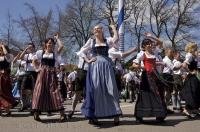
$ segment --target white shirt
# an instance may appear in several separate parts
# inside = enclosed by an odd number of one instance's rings
[[[140,58],[143,58],[144,54],[144,51],[142,49],[138,54],[137,52],[136,59],[133,60],[133,63],[140,64],[142,68],[143,67],[144,67],[143,59]]]
[[[84,63],[84,59],[81,57],[79,57],[78,66],[78,68],[82,69],[82,67],[85,71],[86,70],[88,69],[88,65],[85,61]]]
[[[133,80],[137,83],[138,83],[139,85],[140,81],[137,77],[135,72],[130,71],[130,72],[124,75],[123,78],[125,78],[126,82],[127,83]]]
[[[17,72],[15,75],[16,76],[21,76],[25,74],[25,69],[26,61],[22,60],[17,60],[16,63],[18,67]]]
[[[25,66],[25,71],[35,71],[34,67],[32,63],[26,63]],[[24,60],[25,61],[29,60],[33,60],[33,59],[35,55],[35,53],[28,53],[30,54],[25,54],[23,61]]]
[[[69,79],[67,80],[74,81],[75,81],[77,72],[75,71],[74,71],[70,73],[67,78]]]
[[[192,61],[194,58],[194,56],[190,53],[186,53],[185,60],[184,62],[188,64],[189,65]]]
[[[175,67],[179,67],[183,64],[181,62],[175,59],[173,60],[173,64],[174,66],[172,67],[177,68]],[[182,72],[181,67],[180,69],[174,70],[173,69],[173,74],[178,75],[182,75]]]
[[[168,58],[170,57],[166,56],[163,58],[163,61],[165,65],[163,71],[163,73],[172,74],[173,72],[173,68],[174,68],[172,60]]]
[[[39,60],[40,62],[42,59],[43,58],[48,58],[53,59],[54,56],[55,60],[55,66],[58,66],[62,61],[61,55],[58,55],[58,54],[54,52],[54,54],[52,53],[46,53],[42,51],[44,50],[38,50],[35,55],[34,58],[35,59]]]
[[[113,62],[114,64],[115,62],[116,69],[120,70],[121,72],[123,69],[121,63],[118,61],[121,60],[122,56],[122,52],[117,49],[113,47],[111,48],[110,48],[108,52],[109,56],[109,58],[111,58]]]
[[[158,73],[162,73],[163,69],[163,66],[161,65],[157,65],[156,68],[158,72]],[[156,61],[159,62],[163,62],[163,61],[162,57],[158,54],[156,56]]]
[[[62,71],[57,74],[58,81],[65,81],[63,80],[64,72]]]

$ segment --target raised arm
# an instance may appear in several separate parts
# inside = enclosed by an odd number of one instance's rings
[[[56,35],[53,37],[56,39],[58,46],[57,53],[60,54],[64,47],[63,42],[60,40],[59,35],[57,32]]]
[[[19,57],[19,59],[24,59],[25,54],[26,54],[28,49],[32,47],[31,45],[28,45],[22,52]]]
[[[7,49],[6,49],[4,44],[1,42],[0,46],[2,47],[4,55],[7,55],[8,53]]]
[[[162,41],[158,38],[157,37],[153,37],[151,33],[146,32],[144,35],[149,38],[155,41],[158,47],[159,45],[159,48],[162,48],[163,46],[163,41]]]
[[[18,61],[22,52],[21,52],[17,54],[14,58],[12,62],[13,64],[16,63],[17,59]]]
[[[112,40],[114,44],[118,44],[119,36],[115,25],[110,25],[111,29],[112,27],[113,35]]]

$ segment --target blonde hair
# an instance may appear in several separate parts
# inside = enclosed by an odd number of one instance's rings
[[[189,43],[185,46],[185,50],[186,52],[190,52],[190,53],[195,50],[197,50],[197,44],[195,42],[191,42]]]

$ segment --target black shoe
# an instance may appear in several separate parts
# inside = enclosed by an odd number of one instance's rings
[[[127,103],[133,103],[135,101],[131,100]]]
[[[71,119],[74,114],[75,113],[71,111],[68,115],[68,118]]]
[[[173,106],[173,111],[178,110],[178,108],[174,107]]]
[[[11,115],[11,111],[10,111],[4,115],[2,116],[6,117],[10,117]]]
[[[164,119],[166,118],[160,117],[156,117],[156,121],[158,121],[160,123],[164,123],[166,121]]]
[[[19,109],[18,112],[22,112],[26,110],[28,110],[28,108],[27,107],[23,107]]]
[[[52,113],[51,112],[47,112],[47,116],[52,116]]]
[[[64,115],[61,115],[60,120],[60,122],[63,122],[68,119],[67,118],[66,114],[62,114]]]
[[[183,108],[178,108],[176,109],[178,112],[182,112],[183,110]]]
[[[167,114],[174,114],[174,111],[173,111],[169,109],[167,109]]]
[[[117,126],[119,125],[119,117],[115,117],[114,120],[114,125]]]
[[[144,123],[143,119],[140,117],[136,117],[136,123]]]
[[[100,124],[98,120],[96,119],[90,119],[88,123],[92,125],[95,125],[99,126]]]
[[[34,120],[38,121],[42,121],[41,120],[38,113],[36,111],[33,116],[34,116]]]

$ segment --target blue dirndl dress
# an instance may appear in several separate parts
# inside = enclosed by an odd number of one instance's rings
[[[121,115],[122,113],[119,103],[119,94],[116,82],[114,71],[114,66],[111,59],[108,56],[108,50],[109,48],[107,43],[106,46],[101,46],[95,47],[95,44],[93,44],[92,49],[92,53],[95,57],[96,55],[97,60],[89,65],[86,80],[86,96],[83,104],[81,110],[82,114],[86,117],[90,119],[99,118],[109,118]]]

